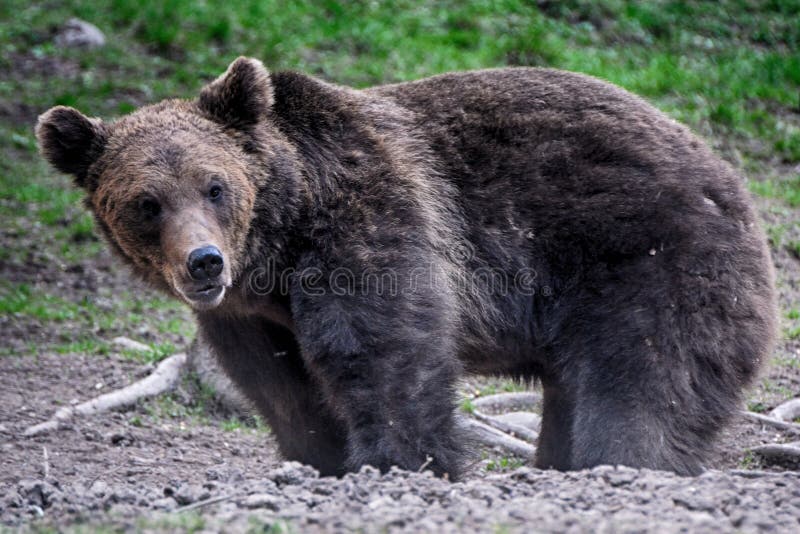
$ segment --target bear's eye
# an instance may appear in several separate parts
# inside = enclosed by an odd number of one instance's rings
[[[161,206],[155,199],[149,198],[144,198],[139,203],[139,209],[142,214],[148,219],[152,219],[156,217],[160,214],[161,210]]]
[[[213,200],[218,200],[222,195],[222,187],[218,185],[213,185],[210,189],[208,194],[210,199]]]

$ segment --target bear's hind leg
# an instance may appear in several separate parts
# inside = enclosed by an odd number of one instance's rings
[[[543,378],[544,399],[542,423],[537,445],[535,465],[539,468],[565,470],[569,469],[571,464],[571,456],[572,426],[574,405],[573,400],[566,390],[549,380]]]
[[[600,464],[615,464],[672,471],[684,475],[699,474],[713,446],[714,438],[736,408],[749,371],[740,362],[739,348],[748,336],[748,325],[744,322],[738,330],[715,310],[705,310],[688,316],[669,306],[654,305],[645,294],[625,298],[624,290],[619,290],[620,299],[606,299],[600,302],[587,298],[578,305],[564,328],[565,336],[554,346],[562,386],[573,398],[570,469],[584,469]]]

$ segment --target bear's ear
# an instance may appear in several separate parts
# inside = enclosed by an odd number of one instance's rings
[[[35,131],[41,153],[48,162],[61,172],[73,175],[76,183],[80,187],[87,187],[86,179],[89,168],[103,152],[108,136],[107,129],[100,119],[89,118],[72,108],[58,105],[39,116]]]
[[[246,128],[259,122],[266,116],[273,103],[273,89],[268,71],[260,61],[250,58],[240,57],[231,64],[225,73],[202,89],[197,104],[201,110],[223,125],[235,128]]]

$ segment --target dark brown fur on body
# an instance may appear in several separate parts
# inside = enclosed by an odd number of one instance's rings
[[[690,132],[639,99],[611,85],[577,74],[541,69],[506,69],[453,74],[361,91],[332,85],[295,72],[268,74],[256,60],[239,59],[192,102],[166,101],[108,124],[59,106],[42,116],[36,131],[45,157],[89,192],[88,202],[108,240],[139,275],[196,307],[200,330],[229,373],[267,418],[285,455],[337,474],[369,464],[385,469],[392,465],[458,475],[462,446],[454,422],[454,382],[463,371],[541,379],[546,403],[536,465],[574,470],[604,463],[673,470],[686,475],[700,472],[715,436],[738,406],[742,392],[770,352],[775,326],[773,275],[768,251],[741,179]],[[225,272],[197,283],[186,274],[185,256],[194,248],[214,245],[225,259]]]

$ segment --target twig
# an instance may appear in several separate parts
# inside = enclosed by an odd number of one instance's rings
[[[753,412],[743,410],[740,414],[749,419],[793,434],[800,435],[800,424],[791,423],[783,421],[767,416]]]
[[[187,359],[186,353],[177,353],[163,360],[149,376],[128,386],[97,397],[73,407],[65,407],[58,410],[50,420],[30,427],[24,431],[23,436],[34,436],[58,429],[67,421],[77,416],[91,415],[135,404],[139,400],[166,392],[173,388],[178,381]]]
[[[192,510],[234,498],[238,496],[238,494],[229,494],[221,496],[213,497],[205,500],[196,502],[176,509],[175,508],[174,513],[180,513]]]
[[[43,446],[43,479],[46,480],[49,478],[49,473],[50,469],[49,462],[49,456],[48,451],[46,446]]]
[[[433,461],[433,457],[426,455],[426,459],[424,463],[422,464],[418,470],[418,473],[422,473],[431,463]]]
[[[787,422],[791,422],[800,417],[800,398],[795,398],[781,404],[775,408],[769,413],[770,417]]]

